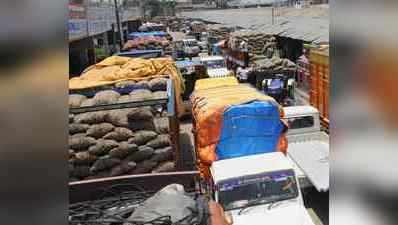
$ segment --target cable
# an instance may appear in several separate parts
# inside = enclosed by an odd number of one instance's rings
[[[196,208],[190,208],[191,213],[180,220],[173,223],[170,215],[164,215],[149,221],[129,221],[128,218],[140,204],[156,193],[146,191],[142,188],[134,184],[117,184],[103,190],[96,196],[98,200],[81,202],[79,203],[71,204],[69,208],[69,224],[78,225],[206,225],[209,217],[207,200],[203,197],[198,197],[196,200]],[[120,189],[128,189],[125,191]]]

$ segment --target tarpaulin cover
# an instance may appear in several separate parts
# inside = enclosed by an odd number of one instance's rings
[[[223,118],[223,122],[220,139],[217,145],[216,150],[218,160],[256,154],[276,151],[279,138],[284,128],[284,126],[280,119],[279,107],[274,101],[255,101],[245,104],[230,106],[224,113]]]
[[[239,85],[239,84],[238,80],[234,77],[222,77],[220,78],[213,78],[201,79],[196,81],[194,90],[198,90],[215,88],[225,86],[235,86]]]
[[[167,36],[167,33],[162,31],[156,31],[152,32],[134,32],[129,34],[128,36],[132,39],[140,37],[151,36],[157,36],[162,37]]]
[[[69,89],[74,90],[83,89],[113,84],[121,81],[130,80],[146,80],[151,78],[160,77],[167,75],[172,79],[175,85],[176,101],[178,112],[179,114],[183,112],[181,94],[185,90],[183,79],[174,61],[170,58],[157,58],[147,59],[116,56],[112,56],[94,65],[89,67],[78,77],[73,78],[69,80]]]
[[[199,164],[199,169],[202,176],[209,177],[209,167],[213,161],[217,160],[216,147],[221,141],[222,151],[237,151],[247,142],[229,141],[225,142],[228,138],[234,136],[231,131],[225,131],[228,133],[224,134],[223,126],[225,114],[228,111],[227,118],[239,114],[243,117],[248,112],[240,107],[234,108],[234,106],[245,105],[245,104],[251,108],[249,111],[256,111],[256,106],[260,106],[272,105],[280,112],[278,122],[282,123],[283,109],[274,99],[259,92],[257,90],[246,85],[231,85],[229,86],[221,86],[204,89],[196,89],[191,96],[191,102],[193,107],[192,111],[194,122],[195,141]],[[279,138],[276,151],[277,150],[286,152],[287,146],[286,136],[280,132],[279,126],[275,126],[275,131],[279,133]],[[248,126],[247,121],[244,123],[239,122],[239,125]],[[264,103],[251,105],[248,103],[254,103],[257,101]],[[232,144],[237,145],[232,149],[228,149]],[[210,80],[206,80],[204,84],[212,82]],[[228,130],[230,126],[227,124],[226,129]],[[257,127],[261,125],[256,124]],[[251,150],[253,147],[249,147]],[[265,108],[260,110],[265,110]]]

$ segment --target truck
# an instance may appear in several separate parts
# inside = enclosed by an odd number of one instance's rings
[[[182,42],[184,52],[185,56],[190,57],[196,57],[200,53],[200,49],[198,43],[199,42],[195,39],[183,39]]]
[[[224,77],[233,75],[233,73],[227,69],[225,59],[221,56],[203,56],[199,58],[202,64],[203,64],[206,69],[206,70],[208,77],[213,78]]]
[[[302,193],[309,187],[313,187],[322,192],[328,190],[329,170],[328,157],[322,156],[323,151],[328,154],[327,142],[316,145],[318,140],[328,139],[319,129],[319,113],[313,108],[309,111],[304,107],[293,107],[280,109],[279,105],[270,97],[246,85],[236,84],[226,85],[226,80],[217,87],[212,83],[205,87],[202,80],[200,89],[196,87],[192,97],[195,142],[198,167],[201,173],[202,180],[201,185],[203,189],[219,203],[230,216],[234,224],[255,224],[259,222],[285,224],[314,224],[304,205]],[[283,149],[283,138],[285,134],[288,140],[287,151]],[[206,121],[213,121],[212,127],[206,127]],[[293,129],[285,131],[283,124]],[[307,120],[312,122],[306,125]],[[302,150],[303,146],[309,148]],[[218,125],[221,120],[223,125]]]
[[[294,163],[300,182],[302,188],[315,187],[320,192],[325,192],[329,190],[329,135],[325,132],[321,130],[321,117],[319,111],[314,107],[306,105],[308,106],[298,106],[284,107],[284,118],[287,122],[289,128],[287,133],[288,147],[287,155]]]
[[[318,109],[320,113],[322,125],[327,129],[329,128],[329,89],[330,77],[329,54],[329,45],[322,45],[318,46],[312,47],[311,46],[309,55],[310,69],[310,74],[309,81],[310,91],[309,90],[310,99],[309,100],[311,105]]]
[[[277,152],[273,152],[217,161],[214,162],[211,168],[211,172],[214,185],[214,197],[216,202],[222,205],[228,216],[229,214],[234,225],[259,224],[304,225],[313,225],[314,223],[311,218],[304,205],[302,195],[299,187],[299,183],[293,166],[283,153]]]
[[[268,74],[268,76],[265,76],[262,82],[261,86],[261,90],[266,94],[273,97],[277,102],[284,106],[290,106],[295,104],[295,95],[294,97],[295,90],[294,92],[295,86],[295,79],[291,77],[289,77],[281,73],[277,73],[279,74]]]

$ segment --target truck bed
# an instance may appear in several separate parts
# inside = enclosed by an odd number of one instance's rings
[[[319,192],[324,192],[329,190],[329,138],[327,134],[323,132],[318,132],[314,133],[302,134],[296,135],[292,135],[288,136],[289,145],[288,150],[288,154],[289,158],[293,161],[296,168],[296,172],[299,178],[300,182],[304,183],[300,185],[305,187],[309,185],[308,182],[314,186]]]

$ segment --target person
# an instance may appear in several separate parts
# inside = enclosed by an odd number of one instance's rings
[[[250,69],[247,68],[245,69],[239,66],[236,71],[237,77],[237,78],[240,82],[244,82],[247,81],[249,72],[250,72]]]
[[[246,42],[244,41],[243,40],[240,44],[240,48],[242,52],[248,52],[248,47]]]

